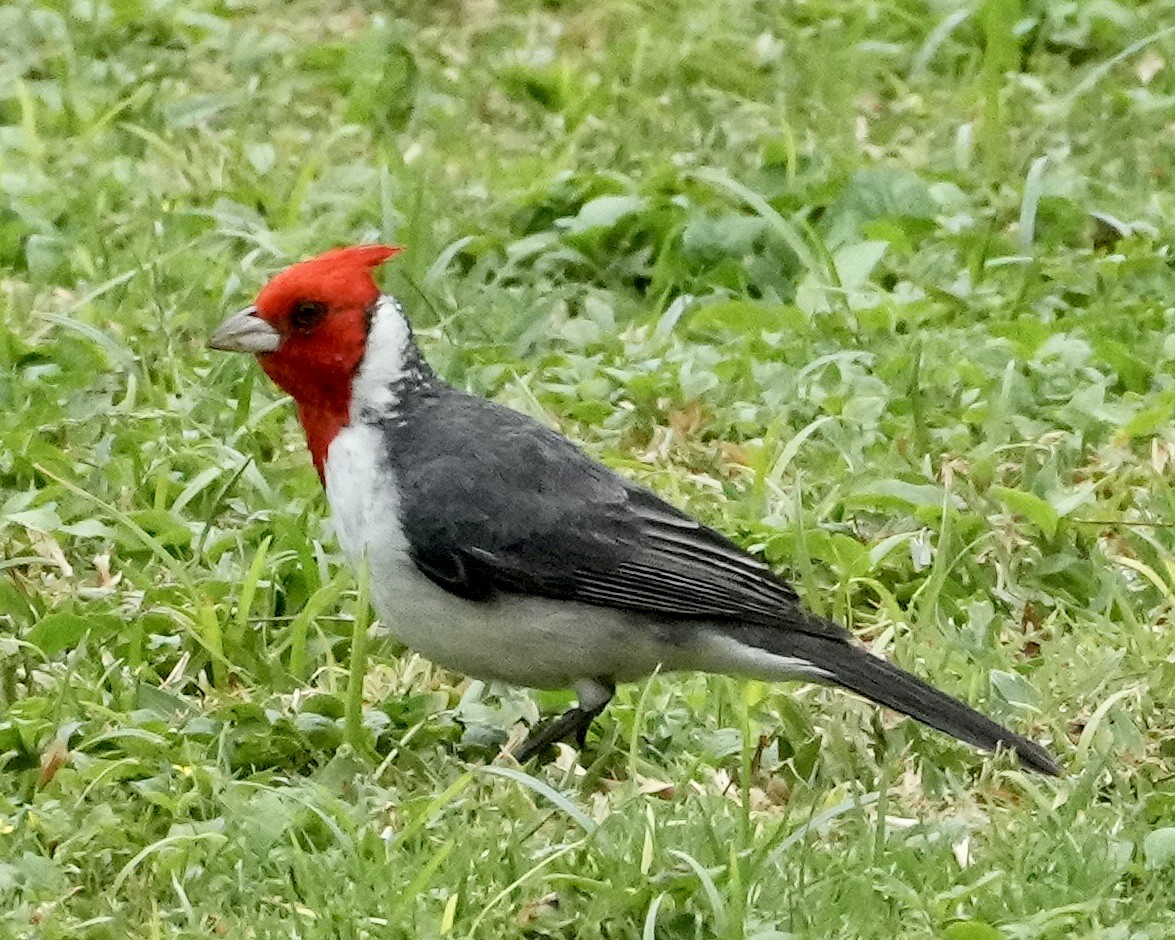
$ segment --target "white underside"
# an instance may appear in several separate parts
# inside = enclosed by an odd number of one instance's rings
[[[373,358],[370,345],[368,359],[381,364],[377,383],[361,371],[356,392],[371,384],[372,394],[352,403],[353,423],[339,433],[329,447],[325,469],[326,490],[340,544],[354,567],[360,565],[366,552],[370,566],[373,605],[385,627],[405,645],[441,666],[473,677],[537,688],[586,687],[584,680],[616,682],[636,680],[657,670],[703,670],[774,680],[798,678],[820,679],[828,675],[805,662],[744,645],[707,624],[682,623],[681,642],[665,642],[644,618],[628,612],[574,602],[508,594],[486,601],[469,601],[449,593],[421,574],[407,555],[407,544],[400,522],[399,499],[392,473],[383,461],[381,432],[357,418],[363,404],[395,407],[374,390],[386,388],[398,357],[385,354]],[[383,330],[392,344],[400,340],[394,324],[380,322],[400,313],[381,304],[371,338]]]

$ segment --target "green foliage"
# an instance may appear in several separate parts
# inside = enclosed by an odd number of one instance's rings
[[[398,5],[154,0],[9,0],[0,12],[0,935],[17,937],[739,937],[1162,938],[1174,934],[1175,669],[1169,624],[1175,599],[1175,308],[1171,307],[1172,3],[989,1],[961,6],[856,0],[765,3],[412,2]],[[332,245],[377,237],[408,245],[383,277],[409,308],[429,357],[452,381],[558,424],[592,452],[754,548],[795,582],[811,607],[845,622],[875,648],[1055,748],[1072,776],[1046,783],[835,691],[676,675],[622,690],[579,756],[524,773],[494,760],[511,733],[569,699],[470,684],[394,647],[341,563],[290,407],[246,359],[207,352],[204,338],[278,267]]]

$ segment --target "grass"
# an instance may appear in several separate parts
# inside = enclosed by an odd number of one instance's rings
[[[1175,655],[1170,621],[1175,598],[1175,310],[1172,299],[1175,49],[1171,2],[699,2],[474,0],[395,4],[257,0],[9,0],[0,12],[0,936],[51,938],[263,937],[890,938],[1163,938],[1175,935]],[[333,245],[371,237],[407,244],[384,278],[409,307],[431,361],[452,380],[554,423],[592,452],[760,551],[794,580],[811,607],[844,621],[877,649],[1056,748],[1072,775],[1044,782],[835,691],[672,675],[622,690],[580,754],[525,773],[494,757],[509,733],[569,699],[486,687],[439,671],[372,630],[362,686],[346,671],[359,603],[289,407],[245,359],[208,353],[206,335],[280,266]]]

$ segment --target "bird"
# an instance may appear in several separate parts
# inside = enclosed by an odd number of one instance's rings
[[[795,590],[763,560],[643,487],[590,457],[571,440],[525,414],[454,387],[432,370],[417,344],[403,304],[376,283],[375,270],[402,250],[399,246],[366,244],[336,248],[283,269],[264,285],[252,304],[224,321],[207,342],[215,350],[251,353],[271,380],[293,399],[314,467],[322,483],[341,550],[354,568],[369,565],[372,606],[390,632],[407,647],[441,666],[469,677],[536,689],[574,689],[578,703],[548,723],[535,726],[513,753],[524,764],[563,740],[585,745],[588,728],[609,702],[618,683],[638,681],[656,672],[701,671],[772,682],[802,680],[846,689],[981,749],[1013,751],[1021,765],[1043,774],[1059,776],[1062,767],[1048,750],[863,647],[847,628],[806,610]]]

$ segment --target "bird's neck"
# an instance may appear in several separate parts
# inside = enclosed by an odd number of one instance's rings
[[[350,381],[333,388],[320,388],[310,395],[299,396],[297,403],[298,413],[316,469],[325,483],[325,467],[330,446],[339,431],[356,422],[383,423],[402,419],[401,403],[411,396],[428,390],[439,382],[414,341],[410,327],[399,302],[392,297],[383,294],[371,309],[364,354]]]
[[[321,482],[325,485],[325,465],[330,445],[340,431],[350,423],[350,389],[346,388],[336,395],[313,396],[310,400],[297,400],[297,414],[304,431],[313,462]]]

